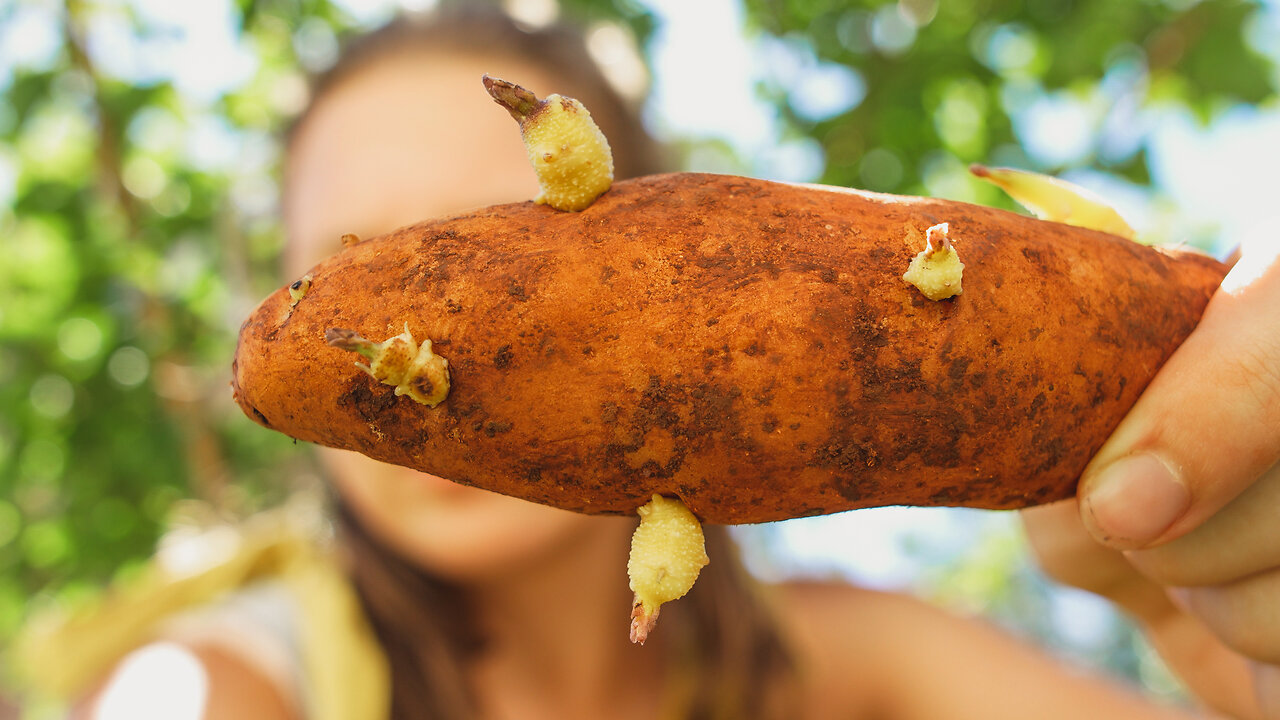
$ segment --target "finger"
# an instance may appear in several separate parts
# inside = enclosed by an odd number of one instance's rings
[[[1171,603],[1165,589],[1134,569],[1121,553],[1097,544],[1084,530],[1075,501],[1068,500],[1021,511],[1024,528],[1043,570],[1055,580],[1103,595],[1120,605],[1143,627],[1148,638],[1172,671],[1181,677],[1191,691],[1205,703],[1228,716],[1256,720],[1266,717],[1256,708],[1250,664],[1213,634],[1205,622]]]
[[[1205,623],[1228,647],[1253,660],[1271,664],[1280,664],[1280,596],[1280,568],[1253,575],[1225,586],[1178,589],[1182,603]]]
[[[1146,576],[1164,585],[1179,586],[1196,586],[1224,584],[1273,568],[1280,568],[1280,519],[1276,509],[1280,507],[1280,464],[1271,468],[1263,477],[1203,524],[1187,534],[1159,546],[1125,553],[1129,562]]]
[[[1244,256],[1211,300],[1198,327],[1174,353],[1087,468],[1079,487],[1084,522],[1095,539],[1118,549],[1134,549],[1164,542],[1188,533],[1228,503],[1280,459],[1280,305],[1280,256]]]
[[[1257,707],[1251,663],[1225,645],[1202,620],[1170,602],[1164,592],[1158,591],[1146,604],[1144,612],[1135,616],[1147,639],[1173,673],[1179,677],[1193,694],[1208,706],[1227,717],[1254,720],[1264,717]]]
[[[1085,590],[1118,601],[1132,590],[1129,586],[1136,582],[1148,583],[1147,579],[1135,571],[1121,553],[1098,544],[1085,530],[1081,522],[1077,500],[1068,500],[1020,510],[1025,533],[1044,573],[1057,582]]]
[[[1280,666],[1259,664],[1254,667],[1254,680],[1257,699],[1262,713],[1262,717],[1266,720],[1280,720]]]

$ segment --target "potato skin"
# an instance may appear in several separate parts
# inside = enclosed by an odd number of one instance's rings
[[[287,285],[266,299],[243,325],[233,373],[236,399],[249,417],[274,430],[528,500],[586,513],[632,513],[655,493],[679,497],[703,522],[751,523],[891,504],[1018,508],[1070,497],[1084,467],[1170,354],[1192,330],[1227,268],[1206,256],[1150,248],[1106,234],[968,204],[704,174],[668,174],[620,182],[582,213],[563,213],[529,202],[497,206],[450,219],[423,223],[349,247],[310,270],[311,287],[291,311]],[[354,366],[356,355],[325,345],[325,329],[342,326],[377,341],[403,331],[405,323],[450,362],[453,389],[434,410],[398,396]],[[931,302],[900,277],[924,243],[925,228],[946,221],[966,269],[962,296]]]

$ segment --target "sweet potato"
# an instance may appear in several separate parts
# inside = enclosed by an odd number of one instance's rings
[[[528,201],[424,223],[344,248],[309,272],[309,286],[296,304],[286,286],[267,298],[243,325],[234,370],[235,397],[248,416],[268,428],[518,497],[586,513],[633,513],[656,494],[679,497],[703,522],[750,523],[890,504],[1017,508],[1068,497],[1088,461],[1174,349],[1190,333],[1227,268],[1207,256],[1147,247],[1111,235],[962,203],[702,174],[670,174],[620,182],[581,213],[563,213]],[[377,342],[404,332],[406,328],[447,360],[452,383],[447,398],[434,409],[413,401],[354,366],[355,355],[325,343],[326,331],[342,327]],[[901,277],[924,245],[926,228],[948,222],[949,239],[965,265],[962,295],[930,301]]]

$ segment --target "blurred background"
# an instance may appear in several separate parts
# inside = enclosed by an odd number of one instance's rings
[[[278,286],[280,137],[289,120],[307,102],[308,76],[334,61],[346,38],[381,25],[399,12],[427,12],[447,0],[106,0],[100,1],[0,0],[0,648],[34,608],[78,602],[106,583],[128,577],[164,538],[276,505],[293,492],[314,493],[319,481],[301,446],[246,421],[230,401],[229,364],[238,325],[257,301]],[[523,24],[573,21],[587,31],[591,50],[618,88],[644,104],[646,120],[681,168],[944,197],[1013,208],[1007,199],[967,176],[971,161],[1053,172],[1103,192],[1151,242],[1194,244],[1221,255],[1275,211],[1280,194],[1280,0],[861,0],[511,0],[502,4]],[[1174,698],[1179,690],[1129,626],[1101,600],[1047,586],[1029,562],[1013,514],[891,508],[740,529],[750,566],[764,578],[838,575],[871,586],[909,590],[963,613],[980,613],[1073,659],[1109,669]]]

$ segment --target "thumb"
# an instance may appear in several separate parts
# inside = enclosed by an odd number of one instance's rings
[[[1240,493],[1280,459],[1280,260],[1274,248],[1248,250],[1210,301],[1199,325],[1157,374],[1142,396],[1085,470],[1078,489],[1083,522],[1096,540],[1117,549],[1136,549],[1166,542],[1193,530]]]

